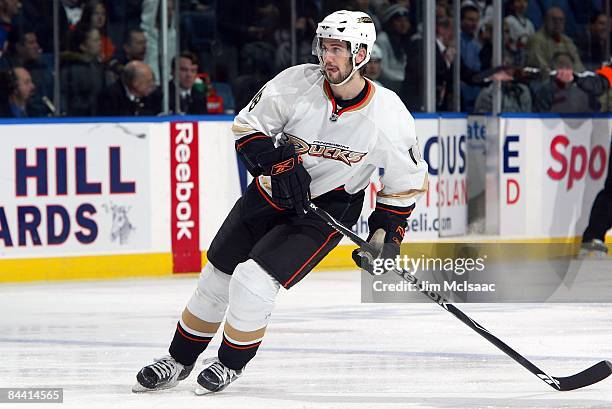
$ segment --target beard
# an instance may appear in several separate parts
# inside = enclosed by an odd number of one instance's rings
[[[327,66],[323,71],[324,75],[330,84],[339,84],[346,80],[350,76],[352,72],[352,65],[349,61],[345,66],[343,71],[339,66],[337,72],[333,73],[329,73],[327,70]]]

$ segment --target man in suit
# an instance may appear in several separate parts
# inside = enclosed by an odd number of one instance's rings
[[[137,116],[156,115],[161,112],[161,94],[156,89],[152,70],[144,62],[138,61],[131,61],[124,68],[121,75],[121,79],[105,89],[99,94],[98,101],[98,116]]]
[[[0,73],[0,96],[4,97],[0,101],[0,117],[19,118],[23,118],[28,117],[27,102],[32,96],[35,90],[35,86],[29,73],[24,67],[17,67]]]
[[[8,38],[8,47],[7,51],[0,59],[0,69],[9,69],[17,67],[23,67],[30,73],[32,80],[36,87],[34,94],[28,101],[28,116],[33,117],[47,116],[54,111],[47,102],[53,99],[53,81],[52,70],[43,59],[41,56],[41,50],[35,30],[31,28],[15,26],[10,32]]]
[[[437,16],[436,23],[436,111],[448,111],[452,110],[452,62],[456,54],[456,50],[452,44],[453,38],[453,33],[452,22],[447,16]],[[412,112],[425,111],[423,93],[424,82],[423,73],[423,42],[420,36],[409,43],[409,58],[406,67],[405,79],[399,95],[407,107]]]
[[[197,57],[194,53],[187,51],[183,51],[179,57],[178,83],[179,87],[180,105],[178,111],[176,107],[175,88],[176,78],[169,83],[169,92],[170,108],[172,112],[193,115],[198,115],[207,114],[206,96],[202,90],[198,89],[194,86],[196,82],[199,62]],[[174,68],[175,61],[173,59],[172,66]]]

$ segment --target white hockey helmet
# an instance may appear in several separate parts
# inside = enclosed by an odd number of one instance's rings
[[[349,49],[352,56],[353,70],[349,76],[340,84],[334,85],[341,85],[348,81],[354,73],[366,64],[370,59],[372,49],[376,39],[376,32],[374,24],[371,17],[364,12],[340,10],[333,13],[324,18],[317,26],[316,35],[316,45],[313,49],[313,54],[317,56],[323,71],[323,62],[321,50],[321,40],[327,38],[345,41],[349,43]],[[366,57],[361,63],[356,64],[355,59],[358,52],[362,45],[366,45]]]

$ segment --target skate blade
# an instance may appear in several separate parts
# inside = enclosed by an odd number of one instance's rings
[[[577,257],[578,259],[585,260],[591,259],[592,260],[600,260],[604,259],[608,257],[608,254],[602,251],[592,250],[582,250],[578,253]]]
[[[199,386],[197,387],[195,387],[194,392],[195,395],[200,396],[215,393],[215,392],[209,390]]]
[[[146,388],[138,383],[137,383],[132,386],[132,392],[135,393],[151,392],[155,390]]]
[[[169,384],[162,387],[159,387],[154,389],[150,389],[143,386],[137,382],[137,383],[132,386],[132,392],[135,393],[140,393],[155,392],[172,388],[178,385],[178,382]]]

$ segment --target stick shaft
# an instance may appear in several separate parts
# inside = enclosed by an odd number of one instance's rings
[[[447,301],[441,294],[433,291],[427,291],[421,290],[423,294],[449,312],[462,322],[487,340],[511,358],[535,375],[541,380],[550,386],[557,390],[561,390],[561,385],[557,379],[547,374],[508,345],[502,341],[455,306]],[[337,221],[324,210],[311,203],[309,209],[320,217],[336,230],[347,237],[356,244],[363,250],[375,254],[377,253],[376,249],[369,243],[347,228]],[[404,270],[395,269],[392,271],[405,280],[420,288],[420,280],[415,276]]]

